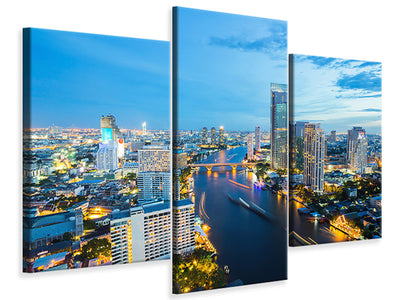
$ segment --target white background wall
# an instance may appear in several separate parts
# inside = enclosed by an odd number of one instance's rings
[[[22,120],[21,89],[21,27],[34,27],[144,38],[169,40],[171,32],[171,7],[175,5],[285,20],[289,22],[289,53],[308,54],[378,61],[383,61],[383,137],[384,141],[383,222],[384,238],[378,241],[357,242],[304,248],[289,249],[289,280],[286,281],[179,296],[183,299],[200,299],[206,296],[210,299],[308,299],[315,297],[326,299],[367,299],[384,298],[395,299],[399,294],[397,287],[400,267],[398,225],[399,210],[398,181],[398,145],[399,97],[397,92],[399,84],[399,34],[400,22],[395,1],[334,1],[329,5],[322,1],[291,1],[279,0],[269,1],[201,0],[184,1],[161,0],[67,1],[17,0],[0,2],[0,54],[1,156],[1,221],[2,231],[0,244],[1,294],[8,298],[47,299],[93,298],[158,299],[177,297],[170,294],[171,270],[169,261],[46,273],[27,275],[21,273],[21,170],[22,166],[21,135]]]

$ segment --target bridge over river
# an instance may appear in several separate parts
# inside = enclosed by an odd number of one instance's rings
[[[189,167],[196,168],[204,167],[207,168],[208,171],[212,171],[212,168],[215,167],[222,167],[229,166],[235,171],[238,166],[245,167],[252,167],[258,163],[246,162],[242,162],[244,163],[210,163],[192,164],[188,164]]]

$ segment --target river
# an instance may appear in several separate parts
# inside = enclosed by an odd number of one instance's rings
[[[230,167],[218,167],[209,172],[204,167],[193,174],[194,183],[195,205],[196,214],[200,216],[205,223],[211,227],[208,233],[209,239],[217,251],[217,263],[222,267],[228,265],[230,270],[229,281],[240,279],[245,284],[287,279],[287,206],[285,197],[279,196],[268,190],[264,191],[253,186],[256,177],[251,172],[239,167],[233,172]],[[216,152],[210,155],[199,163],[232,162],[241,162],[246,154],[246,147],[237,147]],[[228,194],[236,199],[240,197],[246,201],[254,203],[266,211],[272,219],[266,219],[247,209],[229,200]]]
[[[297,209],[304,207],[301,203],[291,200],[289,203],[289,208],[290,218],[289,225],[290,231],[294,231],[303,238],[308,239],[310,238],[318,244],[338,242],[347,241],[347,235],[331,226],[325,224],[321,224],[317,222],[314,218],[307,214],[300,214]],[[289,241],[290,245],[300,245],[291,239]]]

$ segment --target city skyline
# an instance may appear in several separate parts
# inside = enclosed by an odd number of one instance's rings
[[[24,117],[25,127],[42,128],[52,125],[68,128],[99,128],[98,116],[110,113],[118,116],[121,128],[141,128],[141,123],[146,122],[150,129],[160,128],[165,129],[169,128],[169,106],[169,69],[169,42],[81,33],[39,29],[30,29],[35,43],[31,43],[30,51],[31,69],[31,100],[30,110],[26,111]],[[30,114],[31,124],[26,124],[29,119],[28,114]]]
[[[378,62],[372,62],[334,58],[300,55],[295,54],[293,58],[295,66],[293,70],[294,82],[293,100],[294,121],[307,121],[313,123],[321,123],[322,128],[326,133],[336,129],[338,134],[345,133],[354,126],[361,126],[366,129],[367,134],[381,134],[381,75],[382,65]]]
[[[254,126],[261,126],[262,131],[269,130],[270,124],[269,108],[270,104],[270,86],[271,82],[286,84],[287,80],[287,65],[286,22],[267,19],[221,13],[217,14],[207,11],[182,8],[182,13],[177,15],[177,24],[184,23],[184,27],[177,26],[179,30],[179,39],[185,43],[177,43],[177,49],[178,55],[176,80],[180,82],[176,90],[179,109],[178,129],[200,129],[206,124],[214,124],[217,119],[219,124],[231,130],[254,130]],[[196,118],[192,118],[195,111]]]

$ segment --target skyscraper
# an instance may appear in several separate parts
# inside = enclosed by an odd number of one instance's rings
[[[204,146],[207,142],[208,132],[206,127],[203,127],[202,132],[202,143]]]
[[[142,125],[142,133],[143,135],[147,135],[146,122],[143,122]]]
[[[111,140],[117,142],[120,136],[120,131],[117,125],[116,124],[116,120],[114,116],[110,114],[106,115],[108,116],[102,116],[101,119],[101,126],[102,144],[106,143]]]
[[[219,145],[225,145],[226,141],[225,140],[224,127],[222,126],[220,126],[219,131]]]
[[[283,84],[271,83],[271,135],[270,139],[271,143],[271,162],[272,168],[277,169],[287,169],[287,147],[288,142],[287,137],[288,137],[287,133],[288,127],[287,120],[287,85]]]
[[[353,127],[353,130],[348,130],[347,145],[347,158],[350,165],[351,170],[357,173],[363,173],[365,168],[367,164],[367,151],[368,145],[366,137],[366,131],[361,127]]]
[[[261,147],[261,133],[260,128],[261,127],[257,126],[255,128],[255,147],[256,151],[260,151]]]
[[[293,146],[294,146],[293,152],[294,156],[292,156],[292,160],[291,161],[295,163],[291,167],[301,170],[303,170],[303,165],[304,157],[303,153],[304,149],[304,139],[305,125],[309,122],[297,121],[292,129],[295,132],[291,134]]]
[[[252,133],[249,133],[247,136],[247,160],[252,160],[254,157],[254,152],[253,137]]]
[[[303,153],[304,159],[303,166],[304,164],[303,170],[304,168],[303,175],[304,185],[310,188],[315,192],[319,193],[323,193],[324,179],[324,169],[325,141],[325,137],[324,133],[321,128],[319,123],[309,123],[305,124],[304,139],[304,148]]]
[[[211,130],[211,144],[215,145],[217,143],[216,136],[216,131],[215,127],[212,127]]]

